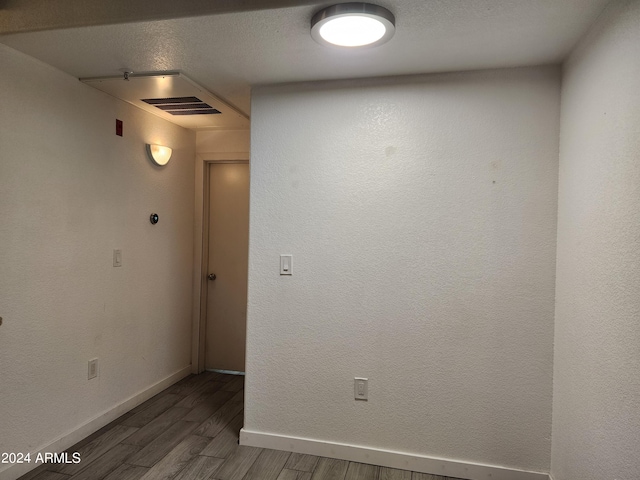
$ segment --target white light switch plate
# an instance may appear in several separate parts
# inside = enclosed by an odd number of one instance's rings
[[[280,255],[280,275],[292,275],[292,255]]]
[[[368,400],[368,378],[363,378],[355,377],[354,380],[354,398],[357,400]]]
[[[114,249],[113,252],[113,266],[116,267],[121,267],[122,265],[122,251],[119,249]]]
[[[96,358],[88,361],[88,378],[89,380],[97,377],[98,375],[98,359]]]

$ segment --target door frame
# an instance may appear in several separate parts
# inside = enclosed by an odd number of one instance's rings
[[[209,180],[210,170],[209,165],[219,163],[250,164],[249,152],[207,152],[196,154],[195,183],[194,247],[193,302],[192,328],[191,369],[192,373],[197,374],[203,372],[205,368],[205,349],[206,331],[208,271],[209,219]]]

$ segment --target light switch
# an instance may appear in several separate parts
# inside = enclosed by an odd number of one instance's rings
[[[122,265],[122,251],[118,249],[116,251],[114,248],[113,253],[113,266],[116,267],[121,267]]]
[[[357,400],[368,400],[368,378],[363,378],[356,377],[354,380],[354,398]]]
[[[280,275],[292,275],[292,255],[280,255]]]

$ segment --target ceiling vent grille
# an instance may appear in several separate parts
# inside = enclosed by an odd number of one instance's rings
[[[84,83],[115,97],[158,117],[185,128],[198,130],[203,129],[249,129],[249,117],[219,97],[212,94],[179,71],[166,71],[164,72],[147,72],[129,73],[127,81],[122,75],[105,77],[85,78],[81,79]]]
[[[193,95],[189,97],[178,97],[147,99],[142,99],[142,101],[172,115],[179,115],[183,116],[192,115],[201,115],[220,114],[221,112]]]

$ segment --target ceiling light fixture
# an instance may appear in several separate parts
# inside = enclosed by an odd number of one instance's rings
[[[323,45],[346,47],[368,47],[380,45],[388,41],[393,35],[395,31],[395,17],[389,10],[376,5],[356,2],[330,6],[316,13],[311,20],[311,35],[314,40]]]
[[[172,153],[172,149],[168,147],[159,145],[151,144],[146,144],[146,149],[150,160],[158,166],[162,166],[166,165],[169,161],[171,157]]]

